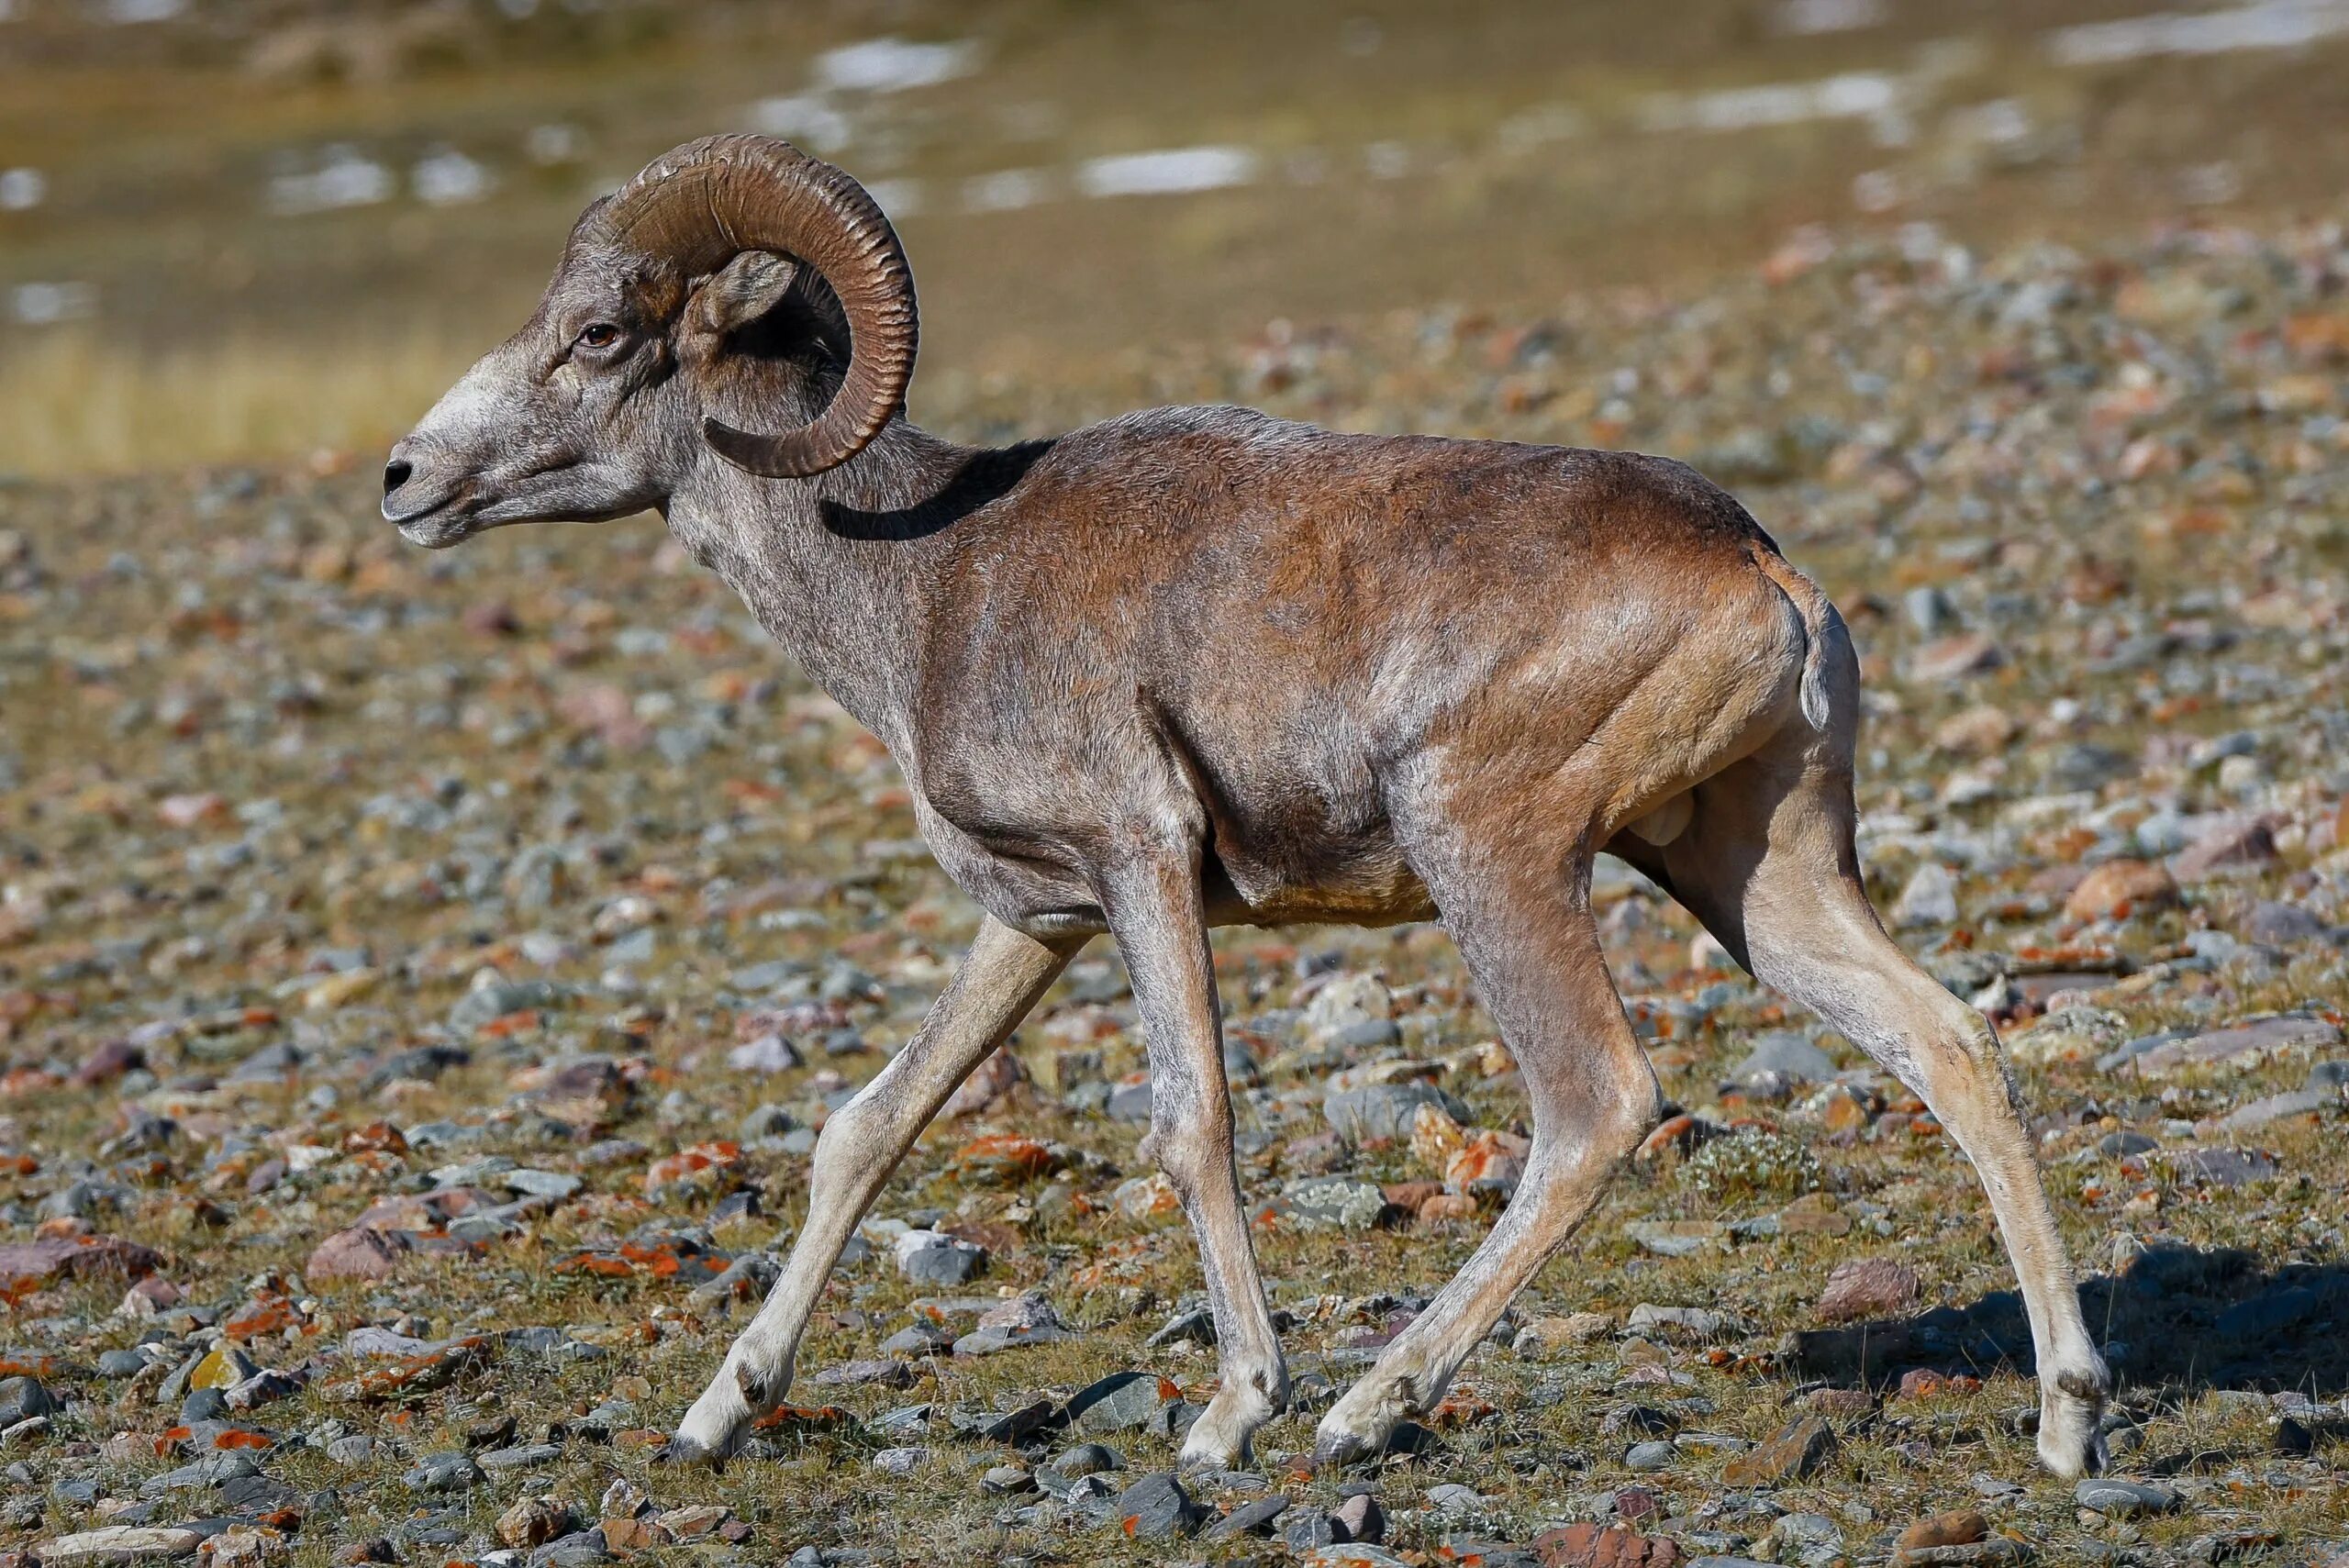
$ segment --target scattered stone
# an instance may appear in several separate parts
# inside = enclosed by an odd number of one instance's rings
[[[1330,1518],[1342,1540],[1356,1543],[1376,1543],[1385,1540],[1387,1525],[1386,1518],[1375,1496],[1367,1492],[1356,1492],[1342,1498],[1330,1512]]]
[[[2196,883],[2219,875],[2253,869],[2274,860],[2277,852],[2272,828],[2264,817],[2225,823],[2206,833],[2170,860],[2170,868],[2180,883]]]
[[[150,1274],[161,1265],[160,1256],[146,1247],[113,1237],[85,1234],[0,1244],[0,1295],[13,1300],[58,1282],[114,1275],[135,1280]]]
[[[2176,1494],[2156,1485],[2109,1477],[2092,1477],[2078,1484],[2074,1494],[2081,1507],[2110,1518],[2120,1518],[2169,1512],[2179,1505]]]
[[[1393,1224],[1399,1212],[1376,1184],[1344,1177],[1330,1177],[1301,1183],[1292,1188],[1282,1202],[1282,1211],[1300,1227],[1361,1231]]]
[[[1903,1529],[1895,1541],[1896,1562],[1914,1561],[1918,1552],[1949,1547],[1972,1545],[1984,1540],[1990,1531],[1987,1518],[1978,1511],[1968,1509],[1923,1517]]]
[[[1547,1530],[1535,1537],[1532,1545],[1542,1568],[1678,1568],[1687,1561],[1678,1545],[1668,1538],[1646,1536],[1624,1526],[1605,1526],[1585,1522]]]
[[[898,1271],[910,1283],[928,1289],[950,1289],[963,1286],[983,1272],[987,1260],[986,1249],[957,1239],[940,1236],[929,1243],[908,1251],[901,1251],[898,1256]]]
[[[1814,1312],[1824,1322],[1841,1324],[1869,1318],[1888,1318],[1914,1312],[1920,1299],[1920,1282],[1914,1268],[1887,1259],[1846,1260],[1834,1267]]]
[[[1729,1073],[1732,1082],[1750,1083],[1769,1074],[1795,1083],[1819,1083],[1832,1078],[1840,1069],[1834,1059],[1801,1033],[1791,1030],[1776,1030],[1758,1035],[1748,1052]]]
[[[2124,919],[2176,906],[2179,895],[2177,885],[2168,870],[2157,862],[2118,858],[2093,868],[2069,895],[2065,905],[2065,915],[2075,920]]]
[[[2315,915],[2299,906],[2270,899],[2254,899],[2237,921],[2238,933],[2246,940],[2258,943],[2286,946],[2314,940],[2325,936],[2327,928]]]
[[[1957,921],[1959,911],[1956,900],[1957,883],[1954,875],[1947,867],[1930,861],[1919,867],[1903,888],[1888,914],[1894,927],[1903,930],[1946,927]]]
[[[0,1379],[0,1428],[13,1428],[25,1421],[48,1417],[61,1412],[64,1407],[38,1378],[27,1374]]]
[[[512,1549],[528,1551],[571,1532],[572,1518],[569,1508],[549,1497],[527,1497],[513,1504],[497,1518],[494,1532],[500,1542]]]
[[[314,1250],[304,1266],[304,1279],[315,1282],[341,1278],[378,1280],[389,1277],[414,1244],[406,1231],[355,1228],[331,1234]]]
[[[1202,1540],[1221,1540],[1246,1535],[1269,1535],[1276,1519],[1291,1506],[1291,1498],[1275,1491],[1240,1506],[1206,1529]]]
[[[1195,1502],[1172,1473],[1145,1476],[1119,1494],[1111,1518],[1124,1536],[1136,1540],[1163,1540],[1194,1534],[1204,1521],[1207,1511]]]
[[[2207,1031],[2180,1039],[2158,1040],[2126,1059],[2140,1073],[2160,1074],[2192,1066],[2253,1062],[2272,1053],[2299,1048],[2329,1048],[2342,1042],[2341,1029],[2327,1019],[2301,1015],[2283,1015]]]
[[[1729,1240],[1729,1227],[1718,1221],[1668,1220],[1631,1222],[1624,1227],[1624,1234],[1644,1250],[1666,1257],[1685,1257],[1710,1249],[1725,1248]]]
[[[201,1531],[188,1528],[117,1525],[63,1536],[46,1542],[39,1549],[39,1562],[46,1568],[61,1568],[80,1564],[113,1564],[167,1560],[194,1555],[205,1538]]]
[[[1457,1123],[1465,1124],[1472,1118],[1465,1106],[1435,1085],[1423,1083],[1378,1083],[1329,1093],[1323,1105],[1330,1128],[1355,1144],[1396,1141],[1409,1138],[1419,1109],[1425,1105],[1438,1107]]]
[[[1736,1487],[1769,1487],[1806,1480],[1824,1463],[1837,1447],[1833,1430],[1817,1415],[1808,1415],[1788,1423],[1768,1440],[1745,1451],[1732,1456],[1722,1468],[1723,1484]]]
[[[1097,1380],[1069,1399],[1065,1414],[1073,1429],[1089,1436],[1159,1427],[1166,1407],[1181,1400],[1181,1389],[1170,1380],[1142,1372],[1123,1372]]]
[[[482,1482],[485,1477],[473,1456],[462,1451],[449,1451],[426,1455],[401,1478],[411,1491],[432,1493],[467,1490]]]
[[[560,1444],[544,1442],[507,1446],[481,1451],[477,1456],[477,1462],[484,1471],[494,1474],[535,1468],[554,1462],[562,1458],[563,1451]]]

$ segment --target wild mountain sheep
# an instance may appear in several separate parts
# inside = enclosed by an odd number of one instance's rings
[[[1593,856],[1612,851],[1667,888],[1755,975],[1822,1017],[1915,1089],[1977,1167],[2022,1285],[2042,1379],[2041,1458],[2065,1475],[2099,1463],[2108,1374],[2089,1338],[1997,1039],[1983,1018],[1919,970],[1884,933],[1857,875],[1853,785],[1857,664],[1838,614],[1735,501],[1685,465],[1647,456],[1433,438],[1344,436],[1232,407],[1163,408],[995,450],[949,443],[904,418],[918,320],[908,265],[884,213],[849,175],[773,139],[724,135],[682,146],[584,211],[534,316],[474,366],[390,455],[383,511],[412,542],[440,549],[510,522],[611,519],[652,507],[829,693],[889,747],[937,861],[985,913],[968,959],[907,1047],[826,1126],[814,1158],[808,1216],[782,1279],[672,1440],[674,1457],[722,1459],[788,1388],[801,1331],[840,1251],[913,1139],[1093,935],[1110,933],[1129,972],[1153,1083],[1149,1139],[1197,1236],[1221,1362],[1219,1388],[1182,1446],[1185,1463],[1232,1465],[1288,1392],[1238,1188],[1208,930],[1219,924],[1442,920],[1523,1075],[1535,1132],[1522,1183],[1479,1251],[1319,1424],[1317,1458],[1334,1462],[1379,1450],[1406,1414],[1427,1410],[1518,1291],[1561,1246],[1658,1118],[1659,1090],[1609,975],[1587,898]]]

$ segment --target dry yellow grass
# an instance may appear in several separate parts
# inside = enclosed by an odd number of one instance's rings
[[[254,461],[386,447],[431,404],[484,344],[412,333],[340,343],[333,350],[254,338],[167,351],[138,350],[85,331],[66,330],[20,339],[0,367],[0,473],[41,475],[129,471],[166,464]]]

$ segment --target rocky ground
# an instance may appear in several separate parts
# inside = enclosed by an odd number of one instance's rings
[[[796,1400],[722,1476],[649,1462],[791,1243],[817,1130],[907,1034],[949,972],[974,914],[926,858],[888,760],[648,524],[497,535],[452,556],[408,551],[372,515],[369,455],[303,471],[0,488],[0,1523],[8,1562],[831,1563],[1197,1560],[1340,1563],[2324,1562],[2349,1547],[2349,1172],[2343,672],[2349,672],[2349,304],[2341,230],[2182,230],[2092,258],[2044,248],[1973,256],[1921,227],[1864,239],[1807,235],[1702,297],[1605,295],[1494,319],[1453,310],[1308,328],[1070,373],[1045,396],[974,383],[924,417],[963,435],[1027,430],[1150,399],[1229,396],[1350,427],[1441,428],[1676,452],[1732,485],[1844,607],[1868,668],[1863,854],[1901,940],[2006,1029],[2093,1324],[2122,1384],[2110,1423],[2118,1478],[2074,1486],[2033,1468],[2029,1336],[1973,1175],[1920,1104],[1839,1039],[1759,989],[1621,867],[1601,880],[1611,962],[1676,1114],[1426,1421],[1380,1462],[1341,1475],[1299,1471],[1314,1418],[1480,1240],[1514,1175],[1525,1125],[1513,1071],[1440,930],[1230,932],[1219,940],[1248,1191],[1297,1394],[1249,1473],[1172,1484],[1163,1473],[1216,1375],[1192,1247],[1166,1186],[1136,1158],[1150,1095],[1114,956],[1092,951],[907,1162],[840,1271],[803,1352]]]

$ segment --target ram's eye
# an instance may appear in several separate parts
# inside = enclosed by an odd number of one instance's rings
[[[580,332],[576,340],[579,346],[593,350],[607,348],[618,339],[620,333],[618,327],[606,322],[590,323]]]

